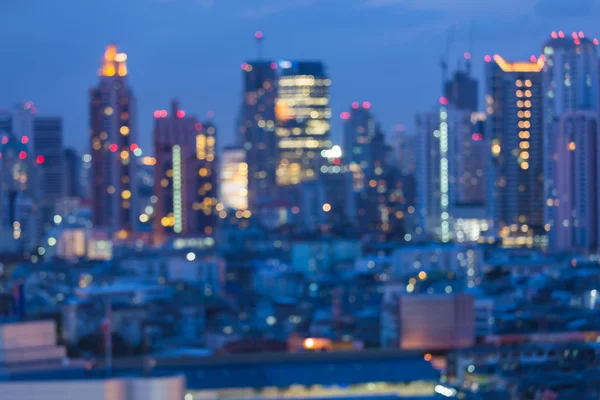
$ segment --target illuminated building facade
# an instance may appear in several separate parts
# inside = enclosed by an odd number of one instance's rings
[[[277,170],[277,184],[282,185],[297,184],[304,181],[316,179],[321,160],[319,156],[320,152],[331,147],[329,135],[331,113],[329,103],[329,90],[330,82],[325,73],[325,66],[320,62],[309,62],[281,61],[279,65],[279,92],[276,103],[277,132],[279,152],[279,164]]]
[[[248,209],[248,166],[246,162],[246,155],[244,148],[234,147],[227,147],[223,150],[221,158],[220,181],[219,187],[220,189],[220,201],[226,209],[240,210],[244,210]]]
[[[170,238],[180,236],[204,236],[213,234],[215,226],[215,208],[217,204],[216,159],[216,128],[210,123],[199,123],[195,116],[189,116],[180,108],[178,102],[173,100],[170,111],[157,109],[154,113],[155,120],[154,139],[155,156],[154,173],[155,182],[154,191],[157,201],[154,206],[154,231],[156,243],[163,243]]]
[[[34,127],[33,140],[35,151],[35,155],[44,162],[39,164],[40,172],[40,188],[42,196],[39,205],[41,212],[42,223],[48,227],[52,225],[56,209],[56,204],[64,198],[66,194],[65,187],[65,171],[62,134],[62,119],[53,117],[36,117],[34,120]]]
[[[134,154],[136,149],[135,100],[132,91],[127,85],[127,77],[126,54],[117,52],[117,47],[111,44],[106,48],[99,71],[100,81],[97,87],[90,90],[90,116],[91,188],[93,223],[95,227],[109,230],[113,233],[118,233],[118,237],[125,238],[135,229],[138,220],[137,187]]]
[[[0,253],[25,252],[33,252],[40,241],[41,222],[37,205],[40,199],[40,194],[37,164],[27,143],[0,129],[0,210],[4,210],[0,215]]]
[[[486,71],[487,87],[486,102],[488,115],[486,129],[489,134],[492,155],[490,184],[492,197],[488,199],[488,206],[495,226],[507,245],[533,245],[535,236],[543,232],[544,182],[543,92],[541,71],[544,64],[544,58],[523,62],[508,62],[496,54],[493,58],[487,57]]]
[[[278,149],[276,131],[275,105],[277,96],[277,87],[278,79],[277,72],[278,64],[273,62],[259,61],[242,63],[244,91],[240,118],[239,135],[246,153],[246,161],[248,168],[248,206],[253,212],[276,199],[276,173],[278,161]]]
[[[598,156],[600,148],[600,137],[598,123],[598,117],[595,111],[575,111],[563,113],[559,121],[555,124],[554,137],[554,172],[553,181],[558,195],[546,200],[546,207],[553,207],[553,214],[556,222],[552,228],[549,242],[550,248],[554,251],[593,251],[597,249],[599,244],[600,206],[599,198],[600,192],[600,160]]]
[[[563,231],[562,221],[557,214],[558,210],[556,204],[561,194],[554,179],[563,171],[555,169],[562,166],[561,162],[558,158],[563,149],[555,144],[556,130],[562,130],[565,126],[561,118],[564,113],[580,110],[591,110],[597,113],[599,108],[598,75],[599,71],[596,47],[599,40],[586,38],[582,32],[566,35],[563,31],[551,33],[551,38],[546,41],[543,46],[543,53],[546,60],[542,71],[544,86],[543,100],[544,106],[544,142],[546,155],[544,168],[545,178],[545,226],[548,230],[549,241],[564,243],[564,239],[554,238],[555,229]],[[556,233],[562,236],[564,233]]]
[[[437,237],[441,234],[440,227],[441,203],[440,174],[440,113],[436,111],[431,111],[418,114],[416,117],[417,139],[416,160],[416,168],[418,224],[425,230],[425,234],[429,236]]]

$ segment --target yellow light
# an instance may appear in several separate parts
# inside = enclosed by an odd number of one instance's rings
[[[140,222],[145,223],[149,220],[149,218],[147,214],[141,214],[139,217]]]
[[[547,199],[547,202],[546,203],[548,207],[552,207],[553,205],[553,200],[551,199]]]
[[[119,232],[118,230],[117,237],[121,240],[125,240],[128,236],[128,234],[126,230],[120,230]]]
[[[170,178],[174,177],[173,176],[173,171],[172,169],[168,169],[166,172],[166,176]]]
[[[249,210],[244,210],[243,213],[243,217],[246,218],[250,218],[251,216],[251,211]]]
[[[311,349],[313,348],[315,343],[313,339],[311,338],[306,338],[304,342],[304,347],[307,349]]]
[[[208,174],[208,170],[205,168],[201,168],[199,171],[199,176],[204,177],[206,177]]]
[[[421,280],[425,280],[427,277],[427,275],[425,271],[420,271],[418,275],[419,279]]]
[[[526,80],[525,83],[526,87],[531,87],[532,85],[532,81],[530,80]]]
[[[168,179],[164,178],[162,179],[161,180],[161,186],[165,188],[169,185],[169,183]]]
[[[523,84],[521,80],[516,80],[515,84],[516,84],[517,87],[522,87]]]
[[[123,192],[122,190],[121,197],[126,200],[131,198],[131,192],[128,190],[124,190]]]
[[[125,150],[121,151],[120,155],[121,159],[128,159],[129,157],[129,152]]]
[[[243,212],[239,210],[237,212],[236,210],[235,216],[236,218],[241,219],[243,216]]]
[[[118,75],[122,77],[123,77],[127,75],[127,68],[125,63],[118,63]]]
[[[147,156],[143,158],[143,164],[147,166],[152,166],[156,164],[156,158]]]
[[[521,90],[517,90],[516,92],[516,96],[518,97],[522,97],[523,95],[523,91]]]
[[[496,144],[495,143],[492,147],[492,152],[495,156],[496,155],[500,154],[501,149],[500,145]]]
[[[327,203],[325,203],[322,207],[323,211],[325,212],[329,212],[331,209],[331,205]]]
[[[524,151],[520,153],[520,157],[525,160],[527,160],[529,157],[529,153],[525,151]]]
[[[427,361],[431,361],[432,359],[432,355],[428,353],[427,352],[424,356],[424,360]]]
[[[528,149],[530,146],[531,145],[527,142],[520,142],[519,147],[522,149]]]
[[[568,146],[570,151],[574,151],[576,149],[576,145],[575,142],[570,142]]]
[[[527,170],[529,167],[529,166],[528,162],[522,162],[520,165],[520,166],[523,170]]]
[[[105,63],[102,69],[102,75],[104,76],[111,77],[115,75],[116,71],[114,64],[115,63],[110,62],[106,62],[108,63]]]
[[[104,111],[105,115],[109,116],[113,114],[113,108],[111,107],[106,107]]]
[[[531,90],[526,90],[525,92],[525,96],[527,97],[531,97],[532,95],[532,94]]]
[[[532,104],[530,100],[526,100],[524,103],[525,107],[529,108],[529,106],[530,108]]]
[[[127,136],[130,132],[130,131],[129,127],[125,126],[123,126],[120,128],[120,132],[123,136]]]
[[[500,56],[496,54],[493,57],[494,60],[498,65],[504,72],[540,72],[544,65],[545,57],[539,57],[536,63],[526,62],[508,62]]]

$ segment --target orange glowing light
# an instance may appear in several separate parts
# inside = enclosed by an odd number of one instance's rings
[[[540,72],[544,66],[545,58],[539,57],[536,62],[527,62],[523,61],[515,62],[508,62],[497,54],[493,56],[494,60],[498,65],[504,72]]]

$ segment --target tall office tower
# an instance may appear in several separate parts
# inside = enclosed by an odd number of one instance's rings
[[[487,88],[486,101],[488,114],[486,132],[490,136],[492,156],[490,179],[492,197],[487,199],[495,227],[503,238],[506,245],[532,245],[535,237],[543,231],[544,181],[543,92],[541,72],[544,64],[543,57],[533,62],[508,62],[496,54],[492,60],[488,55],[486,70]]]
[[[444,97],[448,98],[449,103],[459,110],[476,111],[478,107],[478,82],[470,76],[468,68],[467,71],[456,71],[452,80],[446,81],[444,87]]]
[[[371,164],[369,147],[376,132],[376,122],[370,110],[371,106],[371,102],[363,102],[362,104],[353,101],[350,112],[344,112],[340,115],[344,121],[344,129],[343,148],[344,160],[347,165],[354,164],[365,171]]]
[[[226,209],[245,210],[248,208],[248,166],[246,162],[246,154],[243,147],[227,147],[223,149],[221,158],[220,179],[219,187],[220,189],[220,202]]]
[[[91,180],[93,224],[97,227],[106,229],[112,233],[118,232],[120,238],[125,238],[134,231],[138,221],[137,186],[135,169],[136,165],[133,152],[136,148],[135,101],[132,90],[126,85],[128,72],[126,64],[127,56],[123,53],[118,53],[116,45],[110,44],[104,54],[99,71],[100,80],[98,86],[90,90],[90,110]]]
[[[599,244],[600,210],[600,160],[598,156],[600,149],[600,136],[597,112],[590,110],[588,111],[570,111],[563,113],[554,130],[554,172],[553,181],[558,194],[552,198],[547,200],[547,206],[553,208],[553,214],[556,222],[552,228],[553,235],[550,236],[549,248],[555,251],[593,251],[597,249]]]
[[[76,198],[80,197],[80,183],[81,159],[76,150],[71,148],[66,148],[63,153],[63,169],[64,193],[66,197],[72,198]]]
[[[477,130],[478,125],[476,120],[477,114],[469,110],[461,110],[448,105],[447,115],[449,130],[449,158],[450,187],[452,202],[450,207],[454,208],[464,206],[485,206],[485,180],[484,176],[485,162],[485,155],[488,149],[482,132]]]
[[[417,208],[419,215],[419,224],[428,236],[440,237],[441,232],[440,228],[441,202],[440,177],[440,113],[436,111],[420,113],[416,117],[417,141],[416,158],[417,204]]]
[[[3,130],[0,134],[0,212],[0,249],[0,253],[13,253],[32,252],[39,244],[41,237],[40,221],[38,207],[40,199],[40,191],[37,164],[44,162],[41,158],[33,156],[26,141],[6,132],[6,125],[0,123]]]
[[[278,140],[275,132],[276,128],[275,106],[277,95],[277,62],[255,61],[242,63],[244,89],[239,125],[239,136],[246,151],[246,162],[248,166],[248,205],[251,211],[256,211],[263,206],[272,202],[277,197],[276,176],[278,160]]]
[[[44,117],[35,117],[34,122],[33,152],[39,157],[45,161],[40,165],[41,171],[41,197],[39,206],[41,210],[42,223],[48,227],[52,226],[57,203],[65,197],[63,153],[62,122],[62,118]]]
[[[216,149],[216,129],[211,123],[199,123],[195,116],[187,116],[184,110],[180,109],[177,101],[172,101],[171,110],[155,110],[154,147],[156,160],[154,194],[157,198],[154,213],[154,224],[155,242],[160,244],[176,236],[212,235],[215,227],[215,208],[217,204]]]
[[[412,175],[415,173],[416,165],[416,159],[417,137],[414,133],[412,134],[407,132],[402,128],[397,128],[394,133],[393,139],[394,153],[401,175],[406,176]]]
[[[557,210],[555,206],[549,206],[562,194],[557,189],[554,179],[557,173],[558,160],[556,160],[558,148],[554,142],[556,127],[563,113],[578,110],[590,110],[597,112],[600,104],[598,88],[599,82],[598,75],[599,71],[596,50],[597,42],[584,37],[583,32],[573,33],[568,37],[561,31],[552,33],[551,38],[543,44],[543,52],[546,59],[543,70],[544,84],[544,94],[543,99],[544,115],[545,175],[545,222],[549,230],[548,234],[550,242],[557,240],[554,236],[554,227],[562,228],[556,214]]]
[[[315,179],[321,164],[320,152],[331,147],[329,135],[331,112],[329,106],[329,90],[330,82],[325,73],[325,66],[320,62],[296,62],[284,61],[279,64],[281,70],[278,84],[279,88],[279,93],[276,104],[277,127],[276,131],[279,139],[279,163],[277,171],[277,184],[282,185],[289,185]]]

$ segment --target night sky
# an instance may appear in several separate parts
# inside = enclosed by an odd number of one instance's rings
[[[88,89],[97,83],[96,72],[106,44],[113,41],[128,55],[129,81],[138,100],[139,142],[144,149],[151,149],[152,112],[158,108],[168,108],[171,98],[178,97],[185,112],[204,117],[209,110],[214,110],[221,145],[231,144],[241,97],[242,61],[257,57],[253,35],[258,29],[265,33],[264,58],[321,60],[327,65],[332,84],[333,141],[340,141],[342,126],[338,115],[354,101],[371,100],[374,112],[389,137],[395,124],[404,123],[409,130],[414,127],[414,113],[433,107],[441,93],[440,56],[446,52],[448,31],[455,25],[455,39],[450,49],[449,64],[453,70],[465,50],[473,53],[474,75],[482,77],[483,55],[497,53],[508,59],[523,58],[540,54],[542,43],[553,30],[582,31],[589,36],[600,36],[600,7],[597,0],[30,0],[0,0],[0,109],[24,100],[35,101],[40,115],[57,115],[64,118],[65,144],[83,150],[88,148]],[[474,33],[473,46],[468,45],[472,25]]]

